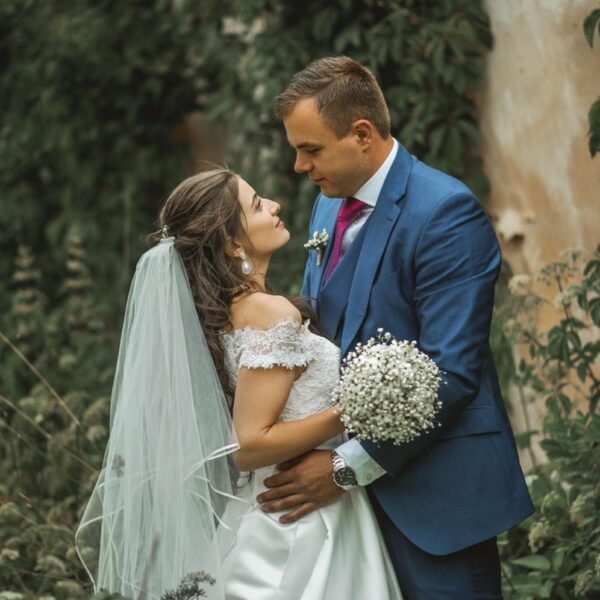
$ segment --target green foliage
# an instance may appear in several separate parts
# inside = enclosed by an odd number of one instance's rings
[[[593,103],[593,104],[589,112],[588,120],[589,126],[589,148],[591,156],[594,157],[596,153],[600,152],[600,97]]]
[[[161,600],[195,600],[199,598],[206,597],[206,593],[201,583],[207,583],[212,586],[216,580],[203,571],[187,574],[176,589],[166,592],[161,596]]]
[[[11,284],[13,292],[12,305],[8,314],[5,318],[6,325],[14,332],[14,339],[24,354],[34,359],[41,352],[42,342],[39,336],[39,332],[42,327],[44,309],[47,299],[41,289],[41,271],[36,268],[34,259],[28,246],[20,245],[17,250]],[[14,398],[29,388],[20,368],[21,362],[16,352],[0,349],[0,356],[3,366],[3,391]]]
[[[3,546],[0,555],[0,589],[20,590],[26,598],[48,593],[57,598],[87,597],[87,580],[73,546],[73,534],[79,510],[89,496],[106,444],[110,388],[114,358],[114,335],[106,332],[105,324],[94,307],[94,289],[88,276],[86,257],[79,238],[70,239],[62,284],[57,285],[55,302],[38,305],[30,299],[39,299],[39,278],[32,276],[34,259],[27,250],[21,248],[13,280],[26,286],[25,301],[16,301],[6,320],[5,340],[17,340],[30,350],[29,369],[10,347],[2,345],[2,362],[11,357],[17,358],[21,368],[13,390],[19,394],[9,397],[3,385],[0,397],[0,537]],[[35,312],[35,336],[30,336],[27,325]],[[35,346],[26,346],[30,337],[36,340]],[[35,306],[35,310],[24,311],[22,306]],[[61,397],[56,388],[67,390]],[[39,372],[38,368],[48,375],[49,381]]]
[[[584,21],[583,26],[584,34],[588,43],[592,49],[594,41],[594,36],[596,31],[600,34],[600,9],[595,9],[588,15]]]
[[[544,422],[544,439],[540,442],[549,462],[536,468],[529,476],[530,491],[537,509],[535,515],[503,537],[501,544],[506,597],[520,600],[550,598],[554,599],[589,598],[600,592],[600,416],[598,412],[600,385],[597,368],[600,345],[596,335],[600,324],[600,247],[582,268],[580,253],[567,251],[564,259],[543,269],[540,276],[543,282],[556,285],[558,293],[553,303],[564,314],[559,323],[543,333],[536,330],[536,314],[545,302],[542,297],[527,291],[527,281],[516,279],[511,286],[515,295],[508,319],[506,313],[503,318],[510,340],[529,349],[529,359],[521,361],[513,379],[518,387],[545,399],[547,413]]]
[[[157,0],[143,4],[85,0],[77,2],[4,0],[0,5],[0,95],[3,99],[0,114],[0,184],[2,191],[0,218],[0,271],[9,272],[11,258],[19,243],[27,243],[40,258],[40,266],[45,278],[45,288],[51,289],[66,239],[75,231],[95,250],[89,262],[96,279],[105,285],[99,289],[103,300],[114,308],[122,303],[134,261],[144,247],[142,234],[150,231],[160,203],[176,182],[184,177],[188,146],[174,141],[174,129],[186,114],[198,108],[197,89],[198,70],[190,51],[202,17],[168,0]],[[6,289],[0,289],[0,308],[7,303]]]
[[[479,136],[475,98],[483,80],[485,55],[492,42],[488,19],[480,2],[460,0],[426,3],[409,0],[352,0],[324,4],[316,0],[300,3],[265,0],[231,1],[215,4],[207,14],[207,20],[224,25],[206,35],[203,61],[212,87],[204,89],[207,117],[226,131],[228,139],[226,155],[230,163],[264,194],[282,202],[285,222],[291,227],[292,239],[273,265],[273,277],[279,288],[291,293],[299,292],[305,252],[302,247],[307,238],[306,227],[316,189],[304,175],[293,176],[294,155],[274,114],[274,100],[295,72],[317,57],[345,53],[371,68],[382,85],[390,110],[393,134],[419,158],[463,180],[482,197],[488,188],[478,155]]]
[[[263,194],[284,200],[286,222],[293,232],[293,239],[273,263],[272,280],[285,293],[299,293],[305,255],[303,244],[315,189],[306,178],[293,176],[293,158],[281,125],[274,117],[274,99],[294,72],[311,60],[327,54],[347,53],[369,65],[380,79],[390,106],[394,134],[417,156],[466,181],[481,197],[487,188],[477,153],[479,142],[475,98],[482,81],[485,54],[491,43],[489,24],[480,1],[452,0],[430,4],[407,0],[347,0],[332,6],[312,0],[301,4],[268,0],[227,0],[217,3],[153,1],[140,8],[134,4],[82,0],[76,3],[7,0],[0,5],[0,93],[4,99],[0,119],[0,184],[3,190],[0,214],[0,271],[8,272],[18,243],[28,243],[39,258],[46,288],[51,288],[67,237],[75,230],[94,251],[89,262],[98,286],[98,301],[119,315],[135,260],[144,248],[143,237],[152,227],[160,203],[176,182],[184,177],[188,153],[184,116],[199,110],[227,135],[227,145],[222,149],[217,132],[202,132],[204,153],[214,160],[225,160],[250,180]],[[7,288],[0,282],[0,310],[10,304]]]
[[[588,118],[589,124],[589,148],[591,156],[594,157],[596,153],[600,152],[600,98],[599,96],[590,109]],[[600,9],[594,9],[585,20],[583,26],[584,34],[590,47],[593,48],[594,36],[596,31],[600,34]]]
[[[274,99],[294,72],[313,59],[327,54],[347,53],[369,65],[381,81],[390,106],[394,134],[420,158],[467,181],[480,196],[486,189],[477,152],[479,141],[475,97],[482,81],[484,56],[491,43],[489,24],[480,2],[453,0],[429,4],[407,0],[349,0],[334,6],[312,0],[302,4],[267,0],[235,1],[205,4],[153,0],[140,11],[137,5],[87,0],[75,3],[8,0],[0,5],[0,92],[4,100],[0,120],[0,184],[4,190],[0,215],[0,269],[7,272],[17,244],[27,242],[40,258],[46,287],[50,287],[66,237],[74,230],[95,250],[89,265],[99,286],[100,301],[119,314],[133,265],[143,248],[143,235],[151,229],[159,204],[171,187],[184,176],[188,145],[181,144],[182,118],[198,109],[227,133],[227,145],[222,149],[217,136],[205,132],[202,142],[209,157],[223,157],[266,194],[290,203],[286,221],[295,236],[274,264],[273,279],[279,289],[292,294],[299,291],[305,253],[302,247],[315,188],[303,177],[293,177],[293,159],[280,123],[274,118]],[[8,292],[0,283],[0,308],[8,303]]]

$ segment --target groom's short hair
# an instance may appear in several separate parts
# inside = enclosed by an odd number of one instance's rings
[[[351,129],[352,123],[359,119],[365,119],[370,121],[384,140],[390,136],[390,115],[382,91],[370,70],[351,58],[344,56],[319,58],[294,75],[290,82],[276,100],[276,109],[278,118],[282,119],[292,112],[298,102],[305,98],[314,98],[318,112],[339,139],[347,135]]]

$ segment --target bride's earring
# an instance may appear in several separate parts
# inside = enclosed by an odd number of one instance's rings
[[[245,275],[249,275],[251,272],[252,268],[251,264],[247,259],[246,255],[244,251],[241,251],[240,256],[242,260],[241,270]]]

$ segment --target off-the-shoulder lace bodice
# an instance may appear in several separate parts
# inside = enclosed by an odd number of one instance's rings
[[[225,352],[225,365],[231,382],[234,387],[239,368],[269,368],[280,366],[291,369],[298,366],[307,368],[293,384],[288,400],[280,416],[280,421],[288,421],[302,418],[327,408],[331,403],[331,393],[338,380],[340,351],[332,342],[309,331],[307,322],[301,325],[289,317],[276,322],[271,328],[264,330],[249,327],[222,334],[222,341]]]

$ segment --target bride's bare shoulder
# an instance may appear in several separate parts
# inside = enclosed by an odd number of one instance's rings
[[[245,327],[251,327],[259,329],[268,329],[278,322],[291,317],[296,323],[301,323],[301,315],[299,311],[289,300],[284,297],[260,292],[255,292],[244,297],[233,304],[231,308],[233,328],[237,329]]]

